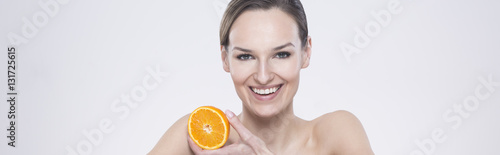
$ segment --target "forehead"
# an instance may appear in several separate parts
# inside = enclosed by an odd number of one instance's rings
[[[293,18],[286,13],[278,9],[261,10],[260,9],[256,10],[251,10],[243,12],[235,21],[232,26],[230,31],[229,38],[229,46],[240,46],[248,48],[268,48],[290,42],[298,46],[299,40],[298,32],[298,28]]]

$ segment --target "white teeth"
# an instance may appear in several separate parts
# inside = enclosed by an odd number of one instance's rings
[[[277,91],[280,87],[272,87],[274,88],[262,89],[252,88],[253,91],[258,94],[263,95],[271,94]]]

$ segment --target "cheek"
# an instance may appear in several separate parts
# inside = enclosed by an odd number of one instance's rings
[[[277,60],[273,63],[274,73],[275,73],[284,80],[290,82],[296,81],[299,77],[300,68],[299,61],[295,59],[292,59],[288,60]]]
[[[247,79],[252,75],[253,71],[253,64],[248,62],[240,62],[236,61],[232,60],[234,61],[230,61],[230,73],[234,83],[237,85],[240,84],[238,85],[244,84]]]

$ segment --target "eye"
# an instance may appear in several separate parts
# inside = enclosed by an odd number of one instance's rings
[[[241,54],[237,56],[237,59],[244,60],[254,59],[252,58],[254,57],[248,54]]]
[[[280,52],[276,54],[275,57],[281,59],[288,58],[291,54],[288,52]]]

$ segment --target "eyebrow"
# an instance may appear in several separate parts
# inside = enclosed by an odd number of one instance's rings
[[[274,48],[273,47],[273,51],[277,51],[289,46],[296,47],[291,43],[290,42],[279,46],[278,46]],[[233,50],[239,50],[245,52],[252,52],[252,50],[239,47],[234,47]]]
[[[274,51],[280,50],[286,47],[290,46],[295,47],[293,44],[289,42],[290,43],[287,43],[283,45],[273,48]]]

